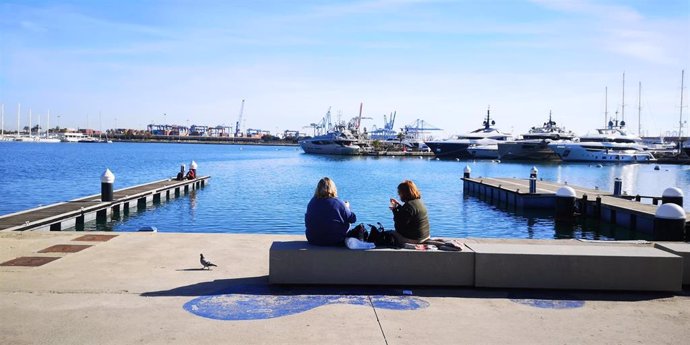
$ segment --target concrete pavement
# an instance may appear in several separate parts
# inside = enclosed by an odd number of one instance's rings
[[[0,263],[22,256],[55,256],[59,259],[39,267],[0,266],[0,344],[404,344],[552,344],[556,343],[611,344],[641,343],[656,344],[676,344],[686,342],[690,333],[690,297],[686,292],[679,294],[553,291],[403,287],[360,288],[328,287],[276,287],[267,285],[268,251],[273,240],[303,240],[303,236],[209,234],[131,233],[111,233],[119,236],[105,242],[72,241],[87,233],[63,232],[0,232]],[[76,253],[37,253],[43,249],[60,244],[93,245]],[[219,266],[211,270],[200,270],[199,252]]]

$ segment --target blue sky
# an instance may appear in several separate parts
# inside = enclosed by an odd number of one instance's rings
[[[557,122],[582,134],[603,124],[604,90],[608,86],[610,114],[621,108],[622,72],[626,72],[626,120],[637,131],[638,82],[642,82],[642,127],[650,136],[678,128],[681,71],[690,62],[690,0],[583,1],[482,1],[366,0],[350,1],[0,1],[0,103],[5,103],[5,128],[16,128],[17,103],[22,103],[22,123],[28,121],[28,108],[45,123],[45,115],[50,109],[54,124],[59,113],[62,127],[86,127],[96,127],[99,112],[104,126],[143,128],[151,122],[235,125],[242,98],[246,99],[244,127],[270,130],[299,129],[320,119],[330,106],[345,119],[355,116],[362,101],[365,115],[373,118],[364,124],[382,126],[382,114],[398,111],[396,128],[420,118],[446,130],[446,134],[465,132],[478,127],[489,104],[500,129],[518,134],[544,121],[551,109]]]

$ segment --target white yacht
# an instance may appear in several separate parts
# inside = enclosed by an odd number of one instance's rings
[[[60,136],[60,141],[63,142],[68,142],[72,143],[76,142],[83,143],[89,143],[96,142],[99,140],[95,138],[84,134],[79,132],[65,132],[67,133],[62,133]]]
[[[350,131],[347,130],[337,131],[331,131],[325,134],[302,140],[299,143],[305,153],[314,154],[348,155],[356,155],[360,154],[361,150],[358,139],[354,137]]]
[[[628,163],[641,162],[650,162],[656,160],[654,156],[649,152],[639,137],[629,134],[624,130],[625,122],[621,120],[620,124],[616,121],[609,121],[607,128],[597,129],[595,133],[588,134],[579,138],[579,140],[571,142],[555,142],[548,145],[559,157],[562,161],[585,161],[608,162],[624,162]]]
[[[500,131],[494,127],[495,123],[490,117],[490,110],[487,110],[487,114],[483,123],[483,127],[469,133],[454,136],[446,140],[434,141],[426,141],[426,144],[437,157],[446,158],[468,159],[469,158],[480,158],[493,159],[498,158],[498,143],[512,139],[511,135]]]
[[[522,135],[520,139],[503,142],[498,143],[498,151],[500,160],[558,160],[559,158],[549,146],[549,143],[561,141],[567,141],[575,138],[575,134],[571,131],[569,131],[562,127],[557,126],[556,122],[552,120],[552,116],[550,112],[548,122],[546,122],[540,127],[532,127],[528,133]]]

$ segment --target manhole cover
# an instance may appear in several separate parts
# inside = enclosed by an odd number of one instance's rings
[[[118,236],[119,235],[85,235],[80,237],[79,237],[72,240],[73,241],[85,241],[100,242],[104,242]]]
[[[59,257],[20,257],[15,259],[14,259],[0,264],[0,266],[21,266],[34,267],[41,266],[45,264],[53,261],[59,259]]]
[[[91,245],[56,245],[49,247],[42,250],[38,251],[38,253],[73,253],[78,252],[87,248],[91,247]]]

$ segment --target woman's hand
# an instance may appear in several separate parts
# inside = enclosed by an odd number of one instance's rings
[[[400,204],[396,199],[392,198],[391,197],[389,208],[392,210],[399,206]]]

